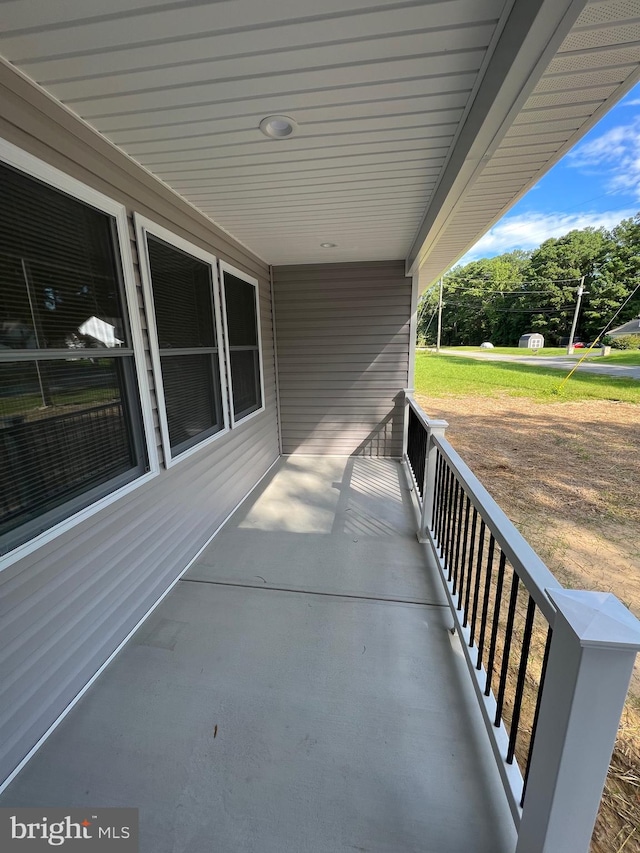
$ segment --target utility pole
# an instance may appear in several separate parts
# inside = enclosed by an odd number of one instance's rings
[[[442,318],[443,296],[443,277],[441,277],[439,284],[438,318],[437,325],[437,331],[436,352],[439,353],[441,345]]]
[[[579,313],[582,297],[585,292],[584,287],[585,276],[582,276],[577,291],[577,297],[573,320],[567,350],[567,354],[569,355],[573,354],[574,350],[573,344]]]

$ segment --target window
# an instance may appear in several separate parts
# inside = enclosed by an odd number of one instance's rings
[[[155,328],[151,343],[160,401],[161,426],[167,464],[223,433],[227,427],[225,412],[220,340],[219,305],[214,257],[141,217],[136,217],[140,245],[146,254],[143,276],[149,318]]]
[[[4,142],[0,149],[0,310],[0,553],[7,553],[150,471],[148,450],[145,444],[131,324],[127,313],[123,266],[118,236],[127,225],[123,208]],[[74,196],[86,196],[90,204]]]
[[[227,351],[228,371],[232,402],[232,423],[236,424],[243,419],[264,409],[264,398],[258,292],[258,281],[229,265],[221,262],[221,270]]]

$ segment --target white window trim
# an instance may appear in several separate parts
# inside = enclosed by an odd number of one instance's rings
[[[29,176],[35,178],[100,211],[108,214],[115,218],[119,253],[124,280],[126,309],[132,337],[134,365],[139,392],[139,401],[142,417],[142,426],[147,454],[149,470],[132,481],[75,513],[0,557],[0,571],[37,550],[157,476],[160,470],[154,438],[155,434],[150,389],[148,383],[143,337],[138,309],[136,279],[130,245],[129,226],[126,207],[0,137],[0,160]]]
[[[150,349],[154,375],[165,466],[168,468],[208,446],[229,432],[229,423],[225,369],[223,364],[225,353],[223,337],[217,263],[215,256],[141,215],[134,212],[134,219],[140,259],[140,268],[148,328]],[[175,455],[171,451],[159,346],[158,342],[152,281],[146,234],[154,236],[168,244],[204,262],[210,267],[212,280],[216,334],[223,420],[223,428],[217,432],[185,450]]]
[[[221,259],[219,263],[220,269],[220,281],[224,334],[225,356],[229,394],[229,409],[232,428],[246,422],[264,412],[266,408],[265,399],[262,338],[261,331],[261,315],[259,283],[257,279]],[[235,418],[233,408],[233,391],[228,328],[227,321],[224,276],[224,271],[254,286],[255,290],[256,318],[258,345],[261,401],[261,407],[250,413],[238,419]]]

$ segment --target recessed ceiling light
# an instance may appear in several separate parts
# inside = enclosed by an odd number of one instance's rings
[[[337,244],[330,242],[324,242],[319,245],[323,248],[333,248],[337,247]]]
[[[286,116],[280,115],[266,116],[261,122],[259,126],[262,133],[271,138],[276,139],[282,139],[290,137],[297,131],[298,127],[297,123],[292,119]]]

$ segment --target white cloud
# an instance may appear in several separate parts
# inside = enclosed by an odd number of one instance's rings
[[[484,257],[489,257],[517,249],[531,250],[536,248],[548,238],[562,236],[572,230],[589,227],[598,228],[603,227],[610,229],[623,219],[632,217],[637,212],[635,208],[628,210],[621,210],[597,213],[527,213],[505,217],[492,228],[480,240],[458,263],[463,264]]]
[[[567,164],[588,175],[596,175],[601,179],[605,170],[604,184],[610,192],[630,194],[640,200],[640,115],[631,122],[612,128],[601,136],[579,146],[567,155]]]

